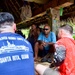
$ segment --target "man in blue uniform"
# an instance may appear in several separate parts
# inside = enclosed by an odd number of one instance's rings
[[[15,33],[16,29],[16,24],[14,22],[14,17],[12,16],[13,15],[7,12],[0,12],[0,75],[35,75],[34,70],[35,72],[34,67],[33,53],[32,48],[29,42],[21,36],[20,35]]]

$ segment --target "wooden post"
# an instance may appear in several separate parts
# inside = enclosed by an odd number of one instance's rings
[[[59,26],[60,18],[59,10],[53,9],[54,8],[49,8],[48,10],[47,8],[47,12],[46,10],[48,17],[48,24],[50,25],[51,29],[51,31],[55,32],[55,34],[57,34],[57,30]]]

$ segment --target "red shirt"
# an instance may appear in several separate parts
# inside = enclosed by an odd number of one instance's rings
[[[57,41],[57,44],[62,45],[64,45],[66,49],[66,57],[64,61],[60,66],[59,69],[60,75],[75,75],[75,40],[74,40],[70,38],[65,37]]]

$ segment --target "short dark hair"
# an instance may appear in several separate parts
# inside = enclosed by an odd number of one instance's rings
[[[7,12],[1,12],[0,15],[0,24],[2,24],[6,22],[14,22],[14,18],[13,15]]]
[[[60,26],[60,28],[68,31],[72,34],[73,32],[73,27],[68,24],[63,24],[65,25]]]

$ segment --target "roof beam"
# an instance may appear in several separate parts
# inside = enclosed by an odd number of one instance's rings
[[[56,9],[59,9],[60,7],[66,7],[73,4],[74,3],[74,0],[50,0],[47,4],[45,4],[42,7],[38,8],[38,10],[36,8],[33,13],[34,15],[33,16],[34,16],[47,10],[46,9],[51,7],[51,8],[56,8]],[[39,11],[38,11],[39,10]]]

